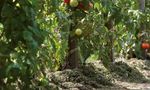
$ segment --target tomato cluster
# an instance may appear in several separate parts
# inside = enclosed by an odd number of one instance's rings
[[[148,43],[142,43],[141,46],[142,49],[150,49],[150,44]]]
[[[64,3],[71,6],[72,7],[83,10],[84,11],[86,11],[93,7],[93,5],[89,0],[87,5],[86,3],[85,5],[85,1],[71,0],[64,0]]]

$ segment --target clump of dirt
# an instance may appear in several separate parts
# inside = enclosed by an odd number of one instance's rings
[[[131,82],[136,82],[140,83],[141,81],[141,83],[146,82],[148,81],[142,73],[141,72],[140,73],[138,69],[131,67],[126,63],[122,61],[118,61],[120,62],[115,62],[114,65],[113,63],[111,67],[112,67],[110,71],[113,75],[114,77],[114,78],[118,79],[122,81]]]
[[[140,86],[141,85],[139,88],[143,88],[141,87],[144,86],[144,83],[150,81],[149,72],[150,74],[150,61],[139,60],[135,59],[128,60],[120,58],[115,60],[115,62],[111,64],[110,69],[105,68],[101,61],[96,61],[88,63],[85,64],[87,65],[82,66],[77,69],[72,69],[74,70],[69,69],[63,70],[65,71],[47,72],[47,76],[49,83],[48,87],[52,89],[50,90],[99,90],[103,89],[118,90],[128,90],[123,87],[127,87],[130,85],[132,90],[132,83],[134,87],[138,82]],[[143,83],[143,85],[142,85],[139,83]],[[149,85],[148,83],[147,85]]]
[[[132,58],[132,59],[126,61],[127,64],[132,67],[137,69],[138,71],[139,69],[140,74],[141,72],[143,76],[144,75],[146,79],[148,79],[150,82],[150,60],[137,60],[136,58]]]
[[[58,71],[53,73],[49,73],[48,76],[49,80],[51,85],[49,86],[55,90],[59,88],[66,89],[75,88],[81,90],[92,90],[97,88],[101,88],[105,86],[113,86],[111,78],[104,77],[106,76],[104,75],[98,71],[96,69],[93,64],[89,64],[85,66],[81,66],[80,69],[75,69],[71,70],[69,69],[62,71]]]

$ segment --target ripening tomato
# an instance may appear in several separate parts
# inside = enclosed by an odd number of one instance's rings
[[[83,3],[79,2],[78,6],[77,7],[77,8],[82,9],[84,9],[84,7]]]
[[[79,36],[82,34],[82,30],[80,29],[76,29],[75,32],[76,35]]]
[[[82,1],[81,3],[80,1],[77,7],[78,8],[82,10],[86,11],[93,7],[93,5],[90,1],[88,5],[83,5]]]
[[[77,7],[79,3],[78,0],[70,0],[70,3],[69,3],[71,7]]]
[[[64,0],[64,3],[69,4],[70,2],[70,0]]]
[[[150,44],[148,43],[142,43],[141,47],[144,49],[149,49],[150,48]]]

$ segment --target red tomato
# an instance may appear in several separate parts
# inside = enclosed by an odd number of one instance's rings
[[[81,9],[84,9],[84,6],[80,1],[77,7],[77,8]]]
[[[148,43],[142,43],[141,47],[144,49],[149,49],[150,48],[150,44]]]
[[[69,4],[70,0],[64,0],[64,3]]]
[[[88,5],[88,6],[83,5],[83,3],[81,2],[78,3],[80,4],[76,7],[82,10],[86,11],[93,7],[93,5],[90,1]]]

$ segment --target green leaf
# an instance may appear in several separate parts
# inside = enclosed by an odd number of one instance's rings
[[[25,30],[24,32],[23,30],[23,36],[24,40],[28,41],[26,42],[30,42],[34,41],[33,36],[32,38],[33,34],[29,31]]]

